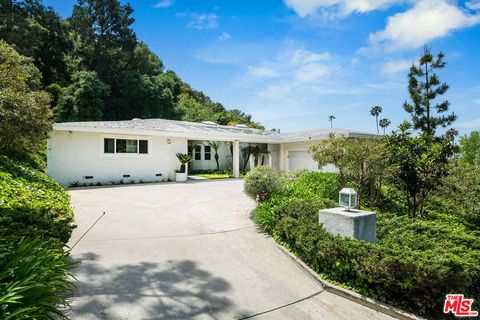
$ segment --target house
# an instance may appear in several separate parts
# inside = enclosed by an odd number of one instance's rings
[[[210,142],[217,140],[220,144],[218,151],[220,169],[231,169],[236,177],[244,170],[256,165],[269,165],[281,171],[293,171],[302,169],[313,170],[320,170],[308,151],[311,146],[333,133],[338,136],[359,137],[372,135],[340,129],[326,129],[289,133],[280,133],[250,128],[244,125],[226,126],[207,121],[199,123],[161,119],[135,119],[127,121],[71,122],[54,124],[48,143],[47,167],[49,175],[65,186],[77,184],[148,182],[175,180],[175,171],[180,167],[175,153],[190,153],[194,159],[190,165],[190,170],[203,170],[216,169],[215,152]],[[246,151],[248,146],[256,146],[257,156],[251,156]]]

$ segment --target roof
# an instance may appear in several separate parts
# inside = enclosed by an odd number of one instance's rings
[[[67,122],[54,124],[53,129],[57,131],[69,131],[92,132],[121,134],[142,135],[153,135],[175,137],[183,137],[191,139],[206,140],[211,140],[213,139],[223,141],[239,140],[242,142],[253,142],[278,143],[326,139],[332,133],[338,136],[376,136],[367,133],[355,132],[343,129],[324,129],[287,133],[281,133],[246,127],[244,126],[231,126],[221,125],[210,122],[205,122],[201,123],[162,119],[132,119],[134,120],[116,121]]]

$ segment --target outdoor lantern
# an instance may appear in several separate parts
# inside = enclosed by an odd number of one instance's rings
[[[350,188],[343,188],[339,193],[339,204],[340,206],[345,208],[347,211],[351,209],[356,208],[357,204],[357,194],[354,189]]]

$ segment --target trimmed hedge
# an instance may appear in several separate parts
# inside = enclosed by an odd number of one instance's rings
[[[377,230],[378,242],[374,244],[330,235],[318,222],[318,210],[325,207],[337,206],[332,200],[318,198],[334,195],[325,189],[314,187],[326,184],[329,178],[325,174],[307,173],[298,177],[304,181],[322,180],[308,184],[294,181],[286,188],[291,190],[290,194],[276,194],[268,201],[258,205],[255,214],[255,221],[311,267],[325,278],[368,296],[428,318],[436,319],[442,316],[443,302],[447,293],[463,293],[467,297],[476,299],[474,309],[479,310],[480,288],[480,233],[448,216],[432,214],[430,220],[416,219],[385,213],[377,214]]]
[[[0,155],[0,232],[9,233],[15,233],[20,232],[24,234],[56,238],[66,244],[74,227],[73,222],[73,212],[69,203],[69,198],[62,187],[52,179],[41,172],[37,170],[4,157]]]

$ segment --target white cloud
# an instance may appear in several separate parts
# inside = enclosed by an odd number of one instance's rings
[[[172,0],[164,0],[160,1],[153,5],[154,8],[166,8],[171,6],[172,4],[173,6],[174,1]]]
[[[280,73],[272,68],[265,66],[257,66],[253,67],[249,67],[249,74],[255,77],[260,78],[272,78],[280,76]]]
[[[446,0],[421,0],[416,2],[415,6],[404,12],[396,14],[388,18],[387,27],[383,30],[369,35],[369,41],[373,47],[381,45],[392,50],[405,49],[416,49],[435,39],[449,35],[452,31],[471,26],[480,23],[480,15],[472,15]]]
[[[465,3],[466,7],[472,10],[480,10],[480,0],[471,0],[473,1],[468,1]]]
[[[218,40],[222,42],[227,41],[231,39],[231,35],[229,33],[225,32],[222,33],[222,34],[218,36]]]
[[[459,124],[458,127],[464,129],[480,129],[480,118],[465,122]]]
[[[407,70],[408,70],[413,63],[413,60],[405,59],[395,59],[387,62],[381,65],[380,71],[385,74],[393,74]]]
[[[209,29],[214,29],[218,27],[218,17],[216,14],[212,13],[204,13],[200,14],[196,13],[191,14],[192,19],[188,22],[187,26],[191,28],[202,30]]]
[[[405,2],[405,0],[285,0],[286,5],[294,10],[299,16],[303,18],[314,15],[320,12],[325,14],[326,13],[331,16],[346,16],[352,13],[365,13],[371,11],[388,7],[395,4]]]

